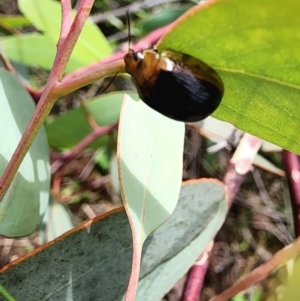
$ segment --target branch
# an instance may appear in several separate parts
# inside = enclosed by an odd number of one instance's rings
[[[54,104],[58,97],[52,87],[60,80],[75,44],[78,37],[93,5],[94,0],[82,0],[75,19],[65,40],[61,43],[56,55],[54,63],[41,98],[31,119],[15,151],[2,176],[0,180],[0,200],[2,200],[20,165],[23,159],[31,145],[36,135],[40,129]],[[64,9],[68,9],[66,5]]]
[[[186,282],[183,295],[181,301],[198,301],[199,299],[200,293],[202,289],[205,278],[206,273],[209,265],[209,259],[214,243],[212,240],[207,246],[203,253],[201,254],[196,262],[190,270]]]
[[[53,68],[51,71],[49,78],[50,79],[52,71],[60,82],[72,52],[80,34],[84,25],[84,24],[88,17],[94,2],[94,0],[81,0],[76,16],[69,30],[69,24],[67,23],[71,16],[70,15],[71,12],[68,11],[68,6],[65,2],[68,0],[63,1],[64,4],[62,14],[66,14],[68,18],[67,22],[62,21],[61,35],[65,35],[67,30],[69,32],[65,38],[61,36],[62,39],[57,43],[59,47],[56,56]]]
[[[58,49],[61,48],[61,44],[63,43],[69,32],[72,22],[72,9],[70,0],[61,0],[62,16],[61,25],[61,29],[59,37],[58,48]]]
[[[293,213],[294,221],[294,226],[296,237],[300,237],[300,161],[298,155],[295,154],[291,152],[284,150],[283,153],[283,161],[288,181],[291,200],[291,204]]]
[[[227,301],[232,297],[245,290],[262,280],[281,266],[285,264],[290,260],[294,258],[299,255],[300,249],[300,237],[294,243],[284,248],[278,252],[273,256],[271,260],[264,264],[263,264],[251,272],[244,276],[233,285],[222,293],[215,297],[209,301]]]
[[[53,163],[51,171],[52,174],[56,173],[56,172],[66,164],[72,160],[81,151],[94,141],[96,139],[99,137],[110,133],[116,129],[118,125],[118,122],[109,126],[101,127],[97,127],[92,133],[88,135],[79,142],[74,148],[63,155],[56,161]]]
[[[244,180],[247,173],[251,171],[253,162],[256,155],[262,143],[261,139],[246,133],[245,133],[240,142],[233,156],[230,161],[223,179],[224,183],[227,187],[229,197],[228,202],[229,200],[229,206],[231,206],[235,196]]]

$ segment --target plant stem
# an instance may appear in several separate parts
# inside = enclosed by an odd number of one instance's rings
[[[69,0],[61,0],[62,15],[61,24],[61,29],[59,39],[58,47],[59,49],[61,45],[68,34],[72,23],[72,12],[71,1]]]
[[[55,86],[59,83],[76,42],[92,7],[94,0],[81,0],[77,14],[73,23],[70,27],[68,34],[65,38],[62,37],[58,43],[58,48],[54,63],[41,98],[31,119],[13,155],[0,180],[0,200],[2,200],[16,173],[23,159],[30,147],[36,135],[40,129],[59,95],[55,90]],[[66,4],[63,8],[63,13],[67,13],[68,7]],[[65,28],[60,35],[64,34],[69,25],[64,24]]]
[[[95,128],[93,132],[81,140],[73,149],[69,151],[65,154],[59,159],[55,162],[53,163],[51,172],[52,174],[56,173],[59,169],[72,160],[81,151],[90,144],[97,138],[104,135],[111,133],[113,130],[117,129],[118,123],[119,122],[117,122],[113,124],[108,126],[99,127]]]
[[[288,181],[291,200],[291,204],[293,213],[294,221],[294,228],[296,237],[300,237],[300,180],[300,163],[299,156],[291,152],[284,150],[282,155],[283,157],[283,161]]]
[[[300,237],[296,241],[283,249],[279,251],[267,262],[246,275],[242,277],[229,288],[217,296],[211,299],[210,301],[224,301],[228,300],[235,295],[247,289],[251,286],[257,283],[265,278],[272,272],[273,272],[281,266],[285,264],[290,260],[294,258],[299,255],[300,249]]]
[[[188,276],[185,286],[183,294],[181,301],[196,301],[200,300],[200,294],[202,289],[206,274],[209,264],[209,259],[214,243],[215,242],[211,241],[203,252],[199,257],[197,261],[190,270]]]
[[[0,285],[0,295],[1,295],[8,301],[17,301],[2,285]]]
[[[117,73],[124,73],[125,68],[123,58],[118,60],[107,63],[99,62],[90,66],[90,68],[86,68],[84,72],[73,74],[73,76],[67,76],[63,78],[61,82],[56,82],[55,85],[54,90],[57,97],[61,97],[62,96],[70,93],[82,87],[90,84],[102,78],[115,75]]]

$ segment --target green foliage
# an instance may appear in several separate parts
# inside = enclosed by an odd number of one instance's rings
[[[40,234],[43,244],[54,239],[72,229],[75,225],[71,214],[67,206],[58,201],[51,198],[47,212],[43,220],[44,227],[41,227]]]
[[[159,50],[168,48],[194,56],[213,66],[223,79],[225,86],[225,95],[220,107],[213,115],[220,119],[228,121],[242,130],[260,137],[300,154],[300,142],[297,129],[300,129],[300,110],[299,101],[300,97],[299,74],[297,66],[300,62],[299,51],[300,47],[299,20],[300,1],[296,0],[288,0],[283,4],[278,1],[268,0],[264,1],[256,0],[251,1],[229,0],[227,1],[219,1],[207,8],[198,8],[164,36],[158,46]]]
[[[14,299],[1,284],[0,286],[0,295],[4,297],[6,299],[4,300],[11,301],[18,301]]]
[[[8,15],[0,14],[0,26],[6,28],[10,29],[11,28],[13,29],[25,26],[29,26],[30,24],[30,22],[26,17],[22,16],[12,16]]]
[[[157,252],[153,255],[149,252],[151,256],[159,257],[165,254],[162,263],[149,273],[149,270],[144,271],[144,265],[152,261],[144,254],[142,261],[141,276],[148,274],[140,279],[136,300],[141,301],[147,301],[160,300],[189,269],[195,262],[199,256],[214,237],[223,223],[226,217],[227,197],[223,184],[213,179],[201,179],[203,180],[188,181],[182,187],[178,204],[174,212],[168,220],[149,237],[149,240]],[[166,249],[161,246],[168,246],[170,243],[174,244],[172,249]],[[193,227],[190,227],[190,232],[185,232],[189,223],[193,223]],[[167,228],[172,224],[173,231],[168,233]],[[143,249],[148,251],[147,239]],[[189,244],[188,237],[195,237]],[[182,250],[177,252],[176,244]],[[194,216],[194,211],[198,211],[198,214]],[[179,239],[178,235],[182,236]]]
[[[24,64],[30,66],[40,67],[45,69],[50,70],[53,64],[54,59],[56,50],[55,42],[51,40],[48,36],[35,33],[29,33],[18,36],[10,36],[0,39],[1,46],[2,46],[7,56],[10,60]],[[74,70],[78,68],[83,65],[79,61],[73,58],[69,61],[67,71]]]
[[[182,159],[184,136],[184,124],[172,120],[163,116],[150,108],[141,101],[137,102],[127,97],[124,101],[120,122],[118,141],[118,160],[120,180],[120,185],[122,193],[122,198],[127,207],[127,212],[133,228],[136,233],[136,238],[138,242],[142,244],[146,237],[172,214],[177,202],[182,180]]]
[[[10,237],[29,235],[38,227],[46,210],[49,198],[50,181],[49,160],[48,146],[44,129],[42,129],[38,134],[20,167],[18,172],[4,198],[0,204],[0,234]],[[34,104],[32,100],[17,78],[10,73],[3,69],[0,69],[0,97],[1,101],[0,120],[0,135],[1,139],[0,158],[0,175],[4,171],[32,115],[34,108]]]
[[[139,30],[141,35],[145,35],[150,32],[156,29],[169,24],[175,20],[190,8],[193,6],[191,5],[182,5],[178,7],[171,7],[167,9],[163,9],[157,13],[148,16],[139,21],[135,26],[135,28]]]
[[[299,279],[300,277],[300,261],[298,257],[294,262],[293,269],[292,273],[289,276],[286,280],[285,286],[281,291],[281,295],[279,299],[281,301],[287,301],[298,300],[300,295]]]
[[[103,300],[107,301],[120,300],[124,294],[127,286],[131,267],[132,253],[132,242],[131,231],[125,211],[110,214],[104,218],[100,217],[84,224],[61,237],[54,243],[47,245],[44,249],[0,274],[0,283],[18,300],[68,300],[68,296],[81,300]],[[220,182],[213,180],[205,180],[186,183],[182,188],[179,202],[172,216],[146,240],[143,252],[143,261],[141,275],[141,286],[137,300],[146,301],[145,296],[153,296],[152,300],[159,300],[182,275],[186,272],[221,226],[226,216],[226,206],[224,186]]]
[[[231,301],[260,301],[261,299],[262,293],[260,288],[254,287],[251,292],[250,296],[246,296],[243,294],[239,294],[232,298]]]
[[[75,145],[89,134],[91,134],[93,130],[88,122],[87,117],[86,110],[88,111],[99,126],[104,126],[112,124],[118,121],[124,94],[124,92],[112,92],[95,98],[84,103],[85,109],[81,106],[78,108],[68,111],[67,113],[52,120],[45,126],[50,146],[56,149],[69,149]],[[88,148],[97,148],[108,144],[108,136],[101,136],[92,143]],[[127,92],[133,97],[138,98],[135,92]]]
[[[35,27],[43,33],[39,34],[24,34],[20,36],[16,36],[4,37],[0,39],[1,44],[4,49],[6,54],[11,60],[31,66],[39,66],[50,70],[52,66],[56,52],[56,45],[59,36],[61,24],[61,10],[60,3],[52,0],[18,0],[20,10]],[[107,56],[111,53],[111,49],[107,41],[96,25],[88,20],[85,25],[75,47],[66,70],[68,72],[73,71],[88,64],[93,63]],[[72,15],[75,16],[75,10]]]

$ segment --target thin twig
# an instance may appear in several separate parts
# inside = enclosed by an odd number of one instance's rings
[[[5,258],[8,257],[9,254],[14,243],[14,239],[6,238],[5,237],[4,242],[1,254],[1,258]]]
[[[273,272],[281,266],[285,264],[290,260],[294,258],[299,254],[300,250],[300,237],[294,243],[284,248],[276,253],[267,263],[263,264],[251,272],[244,276],[230,287],[222,293],[215,297],[209,301],[227,301],[232,297],[245,290],[267,277],[271,272]]]
[[[262,144],[262,140],[256,137],[249,134],[245,133],[240,142],[233,156],[230,161],[223,179],[224,184],[227,186],[229,197],[229,206],[231,206],[235,196],[239,189],[247,173],[251,171],[254,158]]]
[[[209,264],[209,257],[213,247],[214,243],[212,240],[207,246],[205,250],[200,256],[189,272],[188,277],[186,281],[183,295],[181,301],[197,301],[199,300],[199,296],[202,289],[205,277]]]
[[[93,117],[91,113],[86,105],[84,100],[80,100],[81,104],[81,108],[82,108],[88,122],[90,126],[93,130],[96,130],[99,126],[96,121]]]
[[[293,212],[294,221],[294,225],[296,237],[300,237],[300,163],[299,156],[291,152],[284,150],[283,153],[283,161],[288,181],[290,193],[292,210]]]
[[[2,200],[16,173],[22,161],[30,147],[36,135],[40,129],[54,104],[58,97],[53,90],[55,83],[60,80],[75,44],[78,37],[87,18],[93,4],[94,0],[82,0],[81,4],[75,19],[71,27],[71,29],[66,39],[57,52],[54,63],[44,90],[40,100],[32,117],[16,149],[3,174],[0,180],[0,200]]]
[[[4,286],[0,285],[0,295],[4,297],[7,301],[17,301],[5,288]]]
[[[113,76],[116,72],[123,73],[125,69],[123,58],[127,51],[118,52],[105,59],[101,61],[82,68],[72,73],[65,76],[62,81],[56,83],[56,92],[59,96],[63,96],[67,92],[69,93],[74,91],[93,82],[102,77],[107,76]],[[149,34],[147,37],[141,40],[131,48],[135,51],[140,51],[145,49],[156,43],[169,27],[169,25],[158,29]],[[43,88],[40,91],[42,94]]]
[[[61,28],[59,37],[58,48],[59,49],[67,36],[70,30],[72,22],[72,12],[71,1],[69,0],[61,0],[62,15],[61,24]]]
[[[0,61],[3,65],[4,68],[8,71],[14,74],[18,74],[17,73],[12,65],[8,59],[6,58],[1,49],[0,50]]]
[[[69,30],[67,36],[63,40],[59,41],[59,48],[57,52],[53,69],[58,80],[61,81],[64,72],[72,52],[80,34],[84,25],[84,24],[88,17],[94,2],[94,0],[81,0],[77,13],[73,22]],[[68,23],[63,30],[62,28],[62,34],[65,34],[65,32],[68,28]],[[70,17],[67,11],[67,17]],[[62,12],[64,13],[64,9]]]
[[[280,240],[285,244],[283,245],[287,245],[293,241],[293,239],[287,228],[279,217],[275,208],[274,204],[271,200],[263,182],[262,178],[258,170],[255,170],[252,172],[255,183],[259,190],[259,192],[264,203],[268,208],[273,209],[273,214],[275,215],[277,214],[276,218],[275,227],[277,227],[279,231],[277,232],[280,233]]]
[[[103,135],[105,135],[116,129],[119,123],[115,123],[109,126],[95,128],[93,132],[84,138],[71,150],[62,156],[58,161],[54,162],[51,168],[51,173],[53,174],[55,173],[66,164],[71,161],[74,157],[91,143],[97,138]]]

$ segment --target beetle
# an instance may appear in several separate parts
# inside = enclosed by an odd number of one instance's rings
[[[224,86],[222,81],[216,71],[205,63],[189,55],[171,50],[165,50],[160,53],[156,50],[152,49],[148,49],[141,52],[136,52],[130,49],[124,57],[125,69],[131,76],[140,98],[151,108],[168,117],[178,121],[189,122],[199,121],[205,118],[214,112],[221,102],[224,92]]]

